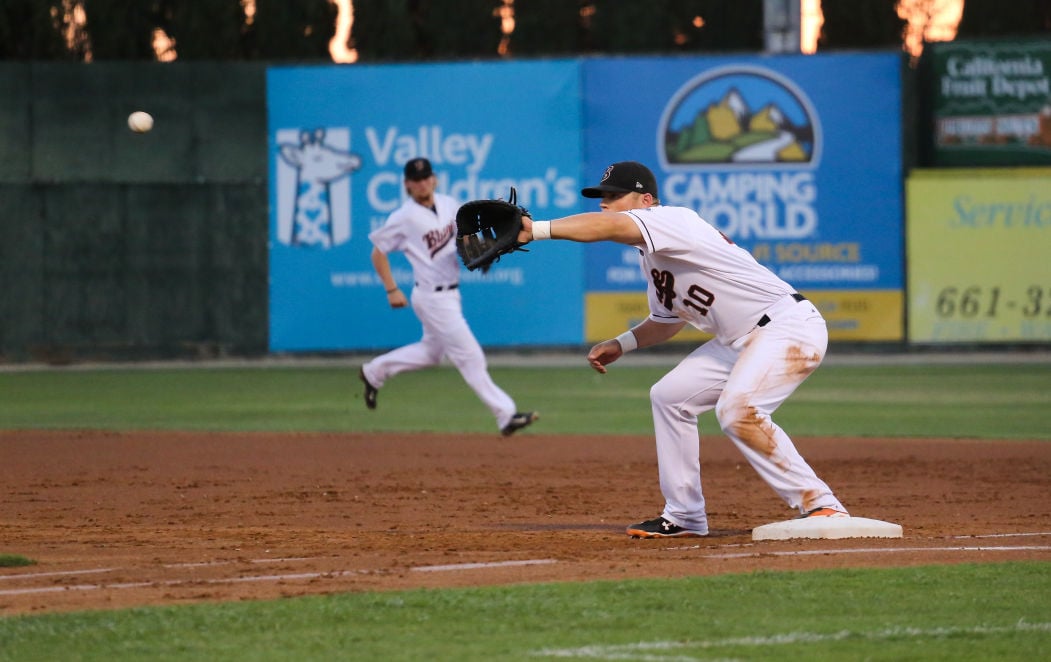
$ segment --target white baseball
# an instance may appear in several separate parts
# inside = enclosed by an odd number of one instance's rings
[[[153,118],[150,114],[143,111],[135,111],[128,116],[128,125],[131,130],[137,133],[144,133],[151,130],[154,122]]]

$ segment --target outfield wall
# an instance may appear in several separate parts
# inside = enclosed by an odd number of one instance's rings
[[[1019,38],[952,41],[925,45],[929,52],[926,57],[932,128],[930,139],[933,165],[940,167],[1017,166],[1051,166],[1051,40],[1044,38]]]
[[[0,360],[17,361],[31,359],[60,362],[75,358],[144,357],[266,352],[266,145],[263,65],[236,63],[166,64],[144,63],[20,63],[0,62],[0,213]],[[149,110],[157,120],[151,133],[130,133],[125,119],[135,109]]]
[[[274,351],[371,350],[412,342],[420,336],[419,323],[405,310],[391,310],[370,262],[368,232],[381,224],[402,196],[400,166],[420,154],[433,160],[443,190],[460,199],[507,197],[511,185],[536,218],[553,218],[598,207],[578,192],[598,180],[609,162],[642,160],[656,172],[663,203],[691,207],[812,299],[827,316],[832,340],[900,342],[904,334],[902,57],[894,52],[827,56],[641,57],[425,65],[277,67],[268,70],[270,193],[270,349]],[[464,273],[466,310],[481,344],[491,347],[578,345],[618,335],[645,315],[645,285],[633,249],[611,244],[580,245],[556,241],[504,259],[487,275]],[[411,287],[411,274],[404,260],[395,260],[396,279]],[[501,302],[502,315],[479,315],[483,302]],[[514,98],[491,81],[514,80]],[[696,330],[682,340],[702,337]]]
[[[401,162],[420,153],[433,158],[443,189],[461,199],[504,196],[511,184],[539,218],[594,208],[577,194],[613,159],[645,160],[657,172],[666,203],[694,205],[736,241],[815,300],[829,319],[833,342],[932,345],[1047,343],[1051,291],[1047,272],[1048,174],[1041,169],[909,171],[914,125],[907,107],[915,93],[896,53],[856,53],[826,56],[609,58],[415,65],[279,67],[242,63],[0,63],[0,361],[255,355],[270,352],[375,351],[417,338],[420,329],[412,314],[387,308],[368,263],[367,234],[398,204]],[[503,260],[488,276],[463,271],[465,310],[488,347],[528,348],[586,344],[618,333],[646,315],[641,277],[632,254],[616,246],[555,243]],[[337,210],[332,247],[306,249],[288,242],[288,209],[295,204],[297,171],[280,153],[320,127],[327,145],[363,157],[353,175],[328,187]],[[728,158],[736,150],[763,143],[777,127],[789,127],[792,139],[766,157]],[[152,112],[157,122],[150,134],[131,134],[124,120],[136,108]],[[501,301],[503,317],[487,319],[478,312],[492,301]],[[985,227],[961,227],[983,214],[991,220]],[[395,261],[399,279],[409,281],[407,263]],[[514,82],[514,98],[495,82]],[[992,322],[967,318],[992,310]]]
[[[1051,340],[1051,168],[917,170],[907,179],[908,219],[908,337],[913,344],[941,345],[1047,343]]]

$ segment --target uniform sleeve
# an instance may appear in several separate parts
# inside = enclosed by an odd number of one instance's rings
[[[683,208],[658,206],[642,209],[637,209],[623,212],[632,218],[642,234],[643,242],[637,246],[645,254],[675,252],[688,249],[690,224],[700,220],[693,211]]]
[[[438,215],[440,220],[454,222],[460,206],[459,202],[454,198],[448,195],[436,193],[435,196],[436,203],[438,206]]]
[[[401,221],[401,217],[396,211],[388,219],[386,223],[369,234],[369,239],[379,251],[386,254],[395,251],[400,250],[404,244],[405,238],[404,225]]]
[[[622,212],[631,218],[641,232],[643,239],[643,243],[635,246],[644,253],[651,253],[655,251],[653,243],[653,238],[646,224],[638,212],[639,210],[629,210],[631,211]]]
[[[684,322],[680,317],[673,315],[658,314],[651,311],[648,319],[658,323],[670,324]]]

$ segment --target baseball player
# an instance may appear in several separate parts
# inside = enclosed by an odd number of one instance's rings
[[[383,226],[369,234],[373,247],[370,259],[386,290],[389,306],[403,309],[409,302],[394,279],[387,254],[394,250],[403,252],[411,265],[415,282],[411,296],[412,307],[423,328],[423,337],[418,342],[395,349],[364,364],[358,374],[364,385],[364,400],[369,409],[376,409],[378,390],[392,377],[400,373],[439,365],[444,355],[456,367],[466,382],[493,414],[503,435],[508,436],[534,422],[538,417],[537,412],[517,412],[513,399],[495,384],[488,373],[485,355],[463,316],[459,288],[460,266],[455,246],[456,228],[454,219],[459,205],[452,197],[436,192],[437,179],[427,158],[413,158],[404,167],[404,184],[409,197],[391,214]]]
[[[646,281],[650,316],[629,331],[593,346],[586,358],[599,374],[625,353],[669,340],[688,324],[714,335],[658,381],[650,390],[661,491],[666,502],[660,517],[629,526],[626,533],[635,538],[700,537],[709,532],[700,471],[697,416],[713,408],[721,428],[770,487],[802,517],[847,517],[847,510],[797,451],[791,439],[770,416],[821,362],[827,347],[827,325],[814,305],[689,208],[660,206],[655,176],[645,165],[631,161],[609,165],[598,185],[582,189],[582,196],[600,199],[600,212],[578,214],[551,221],[525,219],[517,240],[524,243],[548,238],[581,242],[610,241],[637,247]]]

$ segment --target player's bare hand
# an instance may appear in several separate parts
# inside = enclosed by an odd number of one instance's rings
[[[605,366],[615,361],[624,354],[619,342],[615,339],[610,339],[597,344],[591,349],[587,356],[587,360],[593,369],[602,374],[606,374],[607,370]]]
[[[405,308],[408,304],[408,300],[404,293],[400,289],[396,289],[393,291],[388,293],[388,302],[391,308]]]
[[[533,240],[532,229],[533,221],[529,215],[522,215],[522,228],[519,232],[517,240],[519,244],[523,244],[528,243]]]

